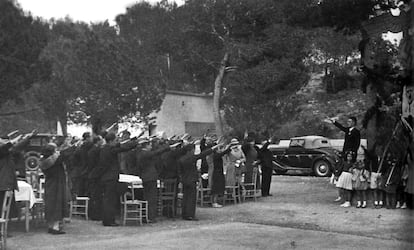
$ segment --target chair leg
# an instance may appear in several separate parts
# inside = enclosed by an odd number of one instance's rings
[[[123,226],[127,225],[126,224],[127,210],[127,204],[124,205],[124,209],[123,213],[124,211],[123,218]]]
[[[143,225],[142,220],[142,205],[144,204],[138,204],[139,215],[138,213],[139,217],[139,222],[141,226]]]
[[[69,219],[72,220],[73,208],[73,201],[70,201],[70,210]]]
[[[88,210],[89,200],[87,200],[85,201],[86,205],[85,203],[86,207],[85,208],[86,212],[85,210],[85,217],[87,221],[88,219]]]
[[[0,249],[6,249],[6,244],[7,232],[5,228],[5,224],[1,224],[0,239],[0,247],[1,247]]]

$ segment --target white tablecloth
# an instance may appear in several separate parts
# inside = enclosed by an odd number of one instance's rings
[[[20,181],[19,179],[18,183],[18,187],[19,191],[15,191],[15,200],[18,201],[29,201],[30,205],[30,208],[32,208],[34,204],[36,199],[31,185],[24,181]]]
[[[127,183],[139,184],[142,184],[142,181],[140,177],[138,176],[124,174],[120,174],[119,176],[119,180],[117,181]]]

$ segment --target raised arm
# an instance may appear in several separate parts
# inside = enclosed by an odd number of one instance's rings
[[[336,121],[333,121],[333,124],[338,128],[344,132],[348,132],[348,128],[344,127],[343,125]]]
[[[55,163],[58,158],[59,158],[60,154],[57,152],[55,152],[55,153],[47,158],[41,159],[40,162],[40,167],[42,170],[46,170],[52,167]]]

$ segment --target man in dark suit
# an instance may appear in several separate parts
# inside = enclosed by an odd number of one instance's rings
[[[155,222],[155,218],[157,214],[157,196],[158,192],[157,188],[158,172],[156,165],[160,157],[163,153],[175,148],[179,144],[167,145],[160,145],[157,149],[153,149],[153,145],[149,140],[141,141],[142,149],[137,155],[138,175],[142,179],[143,185],[144,198],[148,203],[148,217],[151,222]]]
[[[350,117],[347,121],[347,123],[348,127],[345,127],[338,122],[332,119],[329,120],[337,127],[341,130],[345,132],[345,138],[342,152],[344,156],[347,152],[353,152],[353,161],[355,161],[360,144],[360,132],[356,127],[357,121],[356,117]]]
[[[263,142],[263,146],[260,148],[256,147],[256,149],[258,153],[258,159],[259,159],[262,171],[262,184],[261,188],[263,197],[272,196],[269,192],[270,188],[273,170],[273,163],[272,165],[273,156],[272,152],[268,149],[269,143],[270,145],[270,140],[268,140]]]
[[[106,144],[102,147],[99,156],[99,162],[97,168],[96,176],[99,176],[103,190],[103,226],[119,226],[115,222],[116,209],[117,203],[119,200],[118,191],[117,191],[120,168],[118,158],[118,153],[124,152],[130,150],[136,146],[136,141],[132,141],[128,144],[126,143],[122,145],[118,142],[115,133],[108,133],[105,137]]]
[[[92,220],[101,220],[102,218],[101,210],[102,206],[102,189],[101,184],[98,178],[100,176],[96,176],[96,169],[98,169],[99,160],[101,148],[103,143],[103,139],[99,136],[95,136],[93,139],[94,146],[88,151],[88,189],[89,191],[88,196],[90,199],[88,210],[89,216]]]
[[[182,215],[183,219],[188,220],[198,220],[195,218],[196,202],[196,183],[198,179],[199,174],[196,165],[196,161],[212,153],[215,148],[219,147],[219,145],[214,146],[211,148],[205,150],[199,154],[195,155],[194,152],[194,145],[190,144],[185,147],[189,150],[184,156],[179,159],[179,168],[181,180],[183,187],[183,203]]]

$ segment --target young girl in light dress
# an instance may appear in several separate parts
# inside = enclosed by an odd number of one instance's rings
[[[353,190],[355,190],[357,202],[356,208],[366,208],[367,204],[367,190],[369,185],[368,181],[370,177],[370,173],[369,171],[365,169],[365,165],[363,161],[358,161],[351,170],[352,174],[352,184]]]
[[[353,153],[351,152],[347,152],[346,155],[346,161],[342,163],[341,173],[336,184],[336,187],[341,190],[340,191],[341,195],[342,195],[345,202],[339,206],[343,207],[349,207],[351,206],[351,202],[352,180],[352,176],[351,172],[350,172],[353,165],[352,161],[353,159]]]

